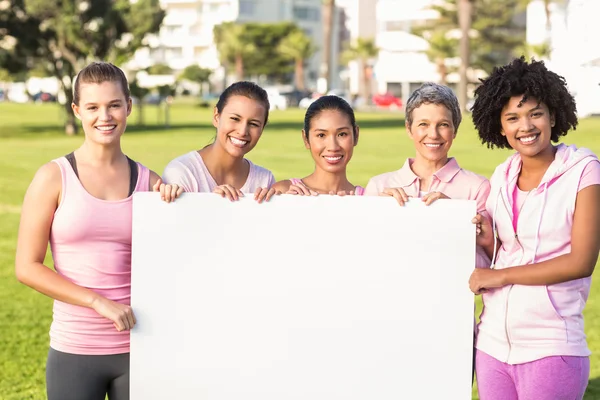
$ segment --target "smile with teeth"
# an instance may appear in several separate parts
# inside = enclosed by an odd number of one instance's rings
[[[425,143],[424,145],[429,148],[435,148],[433,149],[441,147],[443,145],[440,143]]]
[[[540,134],[533,134],[535,135],[531,135],[518,138],[518,140],[525,144],[531,143],[532,142],[536,140],[539,135]]]
[[[105,125],[103,126],[96,126],[95,128],[101,131],[110,131],[116,128],[116,125]]]
[[[329,161],[338,161],[342,159],[342,156],[324,156],[325,159]]]
[[[241,140],[233,137],[229,137],[230,141],[235,145],[239,147],[243,147],[249,143],[249,141]]]

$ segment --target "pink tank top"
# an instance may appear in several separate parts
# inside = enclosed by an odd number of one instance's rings
[[[95,198],[85,190],[66,158],[62,157],[53,161],[59,165],[62,178],[61,202],[56,210],[50,233],[50,245],[56,271],[65,278],[80,286],[90,289],[111,300],[130,305],[132,218],[132,197],[117,201],[108,201]],[[53,320],[50,330],[50,345],[53,349],[71,354],[100,355],[120,354],[129,352],[130,338],[129,331],[118,332],[111,321],[99,315],[91,308],[77,306],[54,300]],[[134,191],[149,191],[149,170],[137,162],[138,170],[138,178]]]
[[[356,186],[355,189],[355,195],[360,196],[364,195],[364,188],[360,186]],[[291,178],[290,181],[293,185],[301,185],[305,186],[301,179],[295,178]]]

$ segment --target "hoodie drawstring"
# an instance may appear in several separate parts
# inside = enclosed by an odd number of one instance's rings
[[[499,189],[494,208],[492,215],[492,219],[493,237],[494,242],[493,255],[491,260],[490,269],[494,269],[495,267],[495,261],[497,253],[497,230],[495,220],[495,216],[496,214],[499,201],[498,197],[502,196],[501,195],[502,188]]]

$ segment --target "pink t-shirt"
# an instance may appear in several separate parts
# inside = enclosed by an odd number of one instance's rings
[[[85,190],[66,158],[62,157],[53,161],[60,167],[62,180],[61,201],[54,215],[49,238],[55,269],[59,274],[75,284],[92,290],[113,301],[130,305],[132,218],[132,197],[117,201],[108,201],[95,198]],[[130,331],[118,332],[110,320],[101,316],[91,308],[77,306],[54,300],[53,320],[50,330],[50,345],[53,349],[70,354],[95,355],[104,355],[128,353],[130,346]],[[149,191],[149,170],[138,163],[138,179],[134,191]]]
[[[582,173],[578,188],[578,192],[591,185],[600,184],[600,162],[594,161],[587,164]],[[516,184],[513,194],[513,227],[515,232],[517,232],[518,218],[521,210],[529,192],[520,190]]]
[[[355,189],[355,195],[360,196],[364,195],[364,188],[360,186],[356,186]],[[301,179],[297,178],[291,178],[290,181],[293,185],[301,185],[305,186]]]
[[[212,192],[218,185],[210,173],[198,151],[192,151],[173,160],[165,167],[162,178],[167,183],[176,184],[183,188],[185,192]],[[250,166],[248,176],[246,181],[240,189],[243,193],[254,193],[257,188],[270,188],[275,182],[273,174],[268,170],[254,164],[249,160],[246,159]]]

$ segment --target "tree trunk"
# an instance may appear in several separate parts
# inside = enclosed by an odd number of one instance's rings
[[[236,77],[238,81],[242,81],[244,78],[244,71],[243,58],[241,54],[237,54],[235,58],[235,63]]]
[[[440,78],[440,84],[445,85],[447,85],[447,76],[448,74],[447,67],[443,58],[438,58],[436,61],[438,71]]]
[[[140,99],[138,99],[137,110],[138,108],[138,117],[137,124],[138,126],[142,126],[144,125],[143,110],[143,101],[140,97]]]
[[[467,72],[470,65],[470,43],[469,32],[471,28],[472,18],[472,0],[459,0],[458,5],[458,17],[461,35],[459,46],[460,62],[459,71],[458,94],[458,99],[462,110],[467,112],[468,95],[467,97],[468,83],[468,77]]]
[[[297,89],[301,91],[305,91],[304,78],[304,60],[300,59],[296,59],[295,72],[295,84]]]
[[[71,87],[67,87],[64,82],[64,79],[61,79],[61,85],[65,95],[66,100],[64,105],[65,117],[65,134],[70,136],[78,134],[78,123],[72,109],[73,93]]]
[[[330,81],[332,57],[331,58],[332,53],[331,48],[334,19],[335,5],[335,0],[325,0],[323,10],[323,31],[324,35],[323,42],[323,47],[321,77],[325,79],[326,83],[326,93],[330,88]]]

